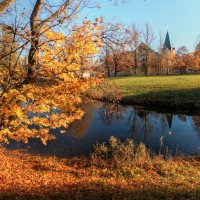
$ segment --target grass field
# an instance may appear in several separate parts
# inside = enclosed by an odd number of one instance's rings
[[[200,75],[186,75],[182,76],[162,76],[140,77],[124,77],[110,78],[116,84],[120,91],[123,95],[122,102],[126,104],[134,104],[154,106],[160,106],[186,108],[196,108],[200,109]]]

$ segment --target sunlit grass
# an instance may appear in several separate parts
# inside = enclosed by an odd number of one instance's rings
[[[184,105],[189,104],[190,106],[199,107],[200,103],[200,75],[186,75],[182,76],[160,76],[138,77],[124,77],[110,78],[116,84],[120,91],[124,95],[122,102],[127,103],[134,104],[134,103],[138,104],[163,105],[167,105],[170,103],[174,105]]]

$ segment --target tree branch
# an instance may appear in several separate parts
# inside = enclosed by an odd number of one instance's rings
[[[40,27],[44,25],[44,24],[53,20],[60,14],[66,10],[69,6],[71,4],[72,0],[68,0],[61,6],[60,7],[60,8],[50,16],[44,20],[39,24],[40,26]]]
[[[0,14],[6,9],[13,3],[17,0],[4,0],[4,1],[0,3]]]

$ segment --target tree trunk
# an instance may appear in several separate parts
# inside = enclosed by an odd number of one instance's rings
[[[117,77],[117,67],[115,65],[114,76],[115,77]]]
[[[107,76],[110,77],[110,72],[109,63],[106,55],[105,62],[105,67],[107,71]]]
[[[31,46],[28,57],[28,63],[29,61],[28,68],[28,79],[34,76],[33,75],[33,74],[35,66],[37,62],[35,55],[38,50],[39,39],[40,31],[41,28],[44,24],[49,22],[53,20],[68,8],[72,1],[73,0],[67,0],[61,5],[60,5],[58,9],[48,17],[45,19],[41,21],[39,21],[39,17],[42,7],[44,4],[44,0],[37,0],[36,2],[30,18],[31,35],[32,41]]]
[[[137,75],[137,54],[136,49],[134,55],[134,59],[135,71],[135,75]]]
[[[145,73],[146,77],[148,74],[148,50],[146,50],[146,54],[145,57],[146,55],[145,62]]]
[[[44,5],[44,0],[37,0],[33,10],[30,18],[31,36],[32,40],[31,47],[29,51],[28,58],[28,72],[27,76],[28,80],[32,78],[34,69],[37,61],[35,57],[35,53],[36,53],[38,49],[39,39],[39,35],[40,27],[38,21],[39,16],[43,3]]]
[[[118,72],[118,63],[117,58],[114,58],[114,77],[116,77]]]
[[[118,71],[118,67],[116,63],[115,65],[114,72],[114,77],[118,76],[117,75],[117,72],[118,72],[117,69]]]
[[[107,74],[109,78],[110,76],[110,70],[108,66],[107,68]]]

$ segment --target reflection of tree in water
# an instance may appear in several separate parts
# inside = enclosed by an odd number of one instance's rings
[[[132,124],[130,126],[129,132],[128,130],[128,136],[129,134],[131,138],[135,138],[136,135],[137,137],[138,132],[137,128],[137,124],[139,124],[137,112],[137,109],[136,109],[132,111],[128,119],[128,124]]]
[[[194,125],[193,123],[194,126],[194,130],[195,129],[199,137],[200,137],[200,116],[195,116],[191,117],[193,118]]]
[[[187,116],[185,115],[178,115],[179,120],[183,122],[186,122],[187,120]]]
[[[113,120],[123,120],[123,116],[122,111],[123,113],[125,108],[120,107],[118,104],[104,103],[106,104],[104,104],[100,107],[98,111],[100,118],[103,123],[103,124],[107,125],[111,125]]]
[[[95,101],[94,103],[90,103],[89,105],[89,103],[84,105],[84,107],[82,108],[85,113],[82,119],[80,120],[75,120],[70,127],[69,132],[74,136],[72,137],[79,138],[84,137],[88,130],[92,122],[94,110],[95,110],[96,106]]]
[[[149,131],[150,125],[149,127],[148,118],[148,113],[145,111],[144,111],[140,110],[142,111],[138,111],[138,116],[142,119],[143,123],[143,134],[144,132],[143,140],[141,140],[145,143],[147,139]]]
[[[152,118],[153,116],[155,120],[156,118],[156,120],[158,124],[158,125],[154,127],[154,132],[159,133],[157,134],[161,134],[165,133],[165,130],[168,129],[168,125],[169,126],[167,122],[166,124],[166,115],[162,113],[158,113],[154,112],[151,114]]]
[[[142,133],[143,133],[143,138],[142,140],[144,143],[147,142],[149,135],[151,132],[155,134],[156,133],[160,134],[164,133],[166,129],[169,129],[169,134],[171,134],[173,119],[173,115],[169,114],[167,114],[167,115],[154,112],[151,112],[143,110],[136,109],[132,111],[128,119],[129,120],[130,128],[128,134],[133,138],[137,138],[135,137]]]
[[[148,112],[143,110],[134,109],[131,113],[129,117],[129,121],[131,121],[131,125],[129,130],[128,133],[129,134],[131,138],[135,138],[138,134],[144,133],[144,135],[142,141],[145,143],[147,140],[149,132],[150,134],[151,124],[149,122],[148,116]],[[142,127],[142,130],[139,129]]]

